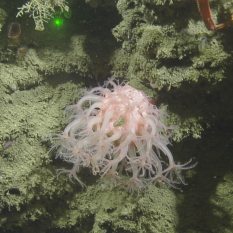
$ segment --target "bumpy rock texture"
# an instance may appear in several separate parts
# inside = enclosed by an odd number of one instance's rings
[[[232,215],[232,197],[233,188],[232,167],[233,93],[231,89],[233,82],[232,75],[233,25],[218,31],[208,31],[205,27],[195,1],[175,1],[157,0],[120,1],[78,0],[69,2],[72,12],[72,17],[64,20],[63,27],[55,28],[52,20],[47,23],[43,32],[35,32],[33,20],[26,15],[17,19],[21,25],[22,33],[18,41],[14,43],[8,40],[6,34],[8,24],[15,21],[16,10],[26,2],[22,0],[11,4],[2,0],[0,14],[4,11],[4,21],[0,36],[0,117],[1,125],[0,141],[2,145],[14,139],[12,146],[0,152],[0,231],[11,232],[94,232],[98,233],[123,232],[231,232],[233,228]],[[150,186],[137,198],[128,194],[123,190],[105,188],[104,184],[97,182],[99,178],[92,175],[88,169],[80,170],[81,178],[89,187],[82,190],[76,183],[72,183],[66,176],[61,176],[57,179],[55,170],[64,167],[70,169],[70,165],[54,159],[54,153],[47,153],[51,143],[45,139],[51,137],[48,133],[60,133],[68,123],[63,117],[63,109],[81,98],[77,95],[82,87],[88,89],[102,83],[112,75],[128,79],[131,85],[153,97],[159,107],[167,105],[168,118],[166,124],[180,126],[173,135],[174,145],[170,148],[178,162],[184,163],[192,158],[200,164],[194,169],[183,173],[188,186],[181,186],[183,192],[169,188],[164,185],[160,188]],[[231,18],[232,2],[227,0],[209,2],[216,23],[223,23]],[[21,46],[27,46],[28,50],[23,59],[17,59],[17,49]]]

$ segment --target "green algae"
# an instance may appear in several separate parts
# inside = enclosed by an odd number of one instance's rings
[[[61,192],[62,187],[60,182],[55,186],[57,182],[54,168],[46,166],[52,161],[51,155],[47,153],[48,147],[48,142],[41,140],[52,136],[48,134],[54,132],[55,128],[59,128],[66,122],[61,118],[63,109],[71,102],[77,99],[79,88],[81,86],[70,83],[61,83],[57,86],[53,86],[55,83],[51,79],[50,83],[46,83],[33,89],[29,89],[21,91],[16,91],[12,93],[6,87],[5,80],[1,87],[1,142],[3,146],[8,140],[14,140],[13,145],[6,150],[1,149],[0,165],[0,180],[1,212],[6,209],[10,211],[6,218],[2,223],[6,229],[17,226],[10,221],[16,221],[20,215],[29,214],[30,210],[21,207],[30,205],[31,212],[37,212],[37,206],[43,198],[48,197],[52,198],[53,194]],[[21,227],[25,220],[17,222]],[[31,221],[34,218],[32,213]],[[62,94],[66,90],[66,95]]]
[[[173,126],[174,126],[172,137],[173,140],[179,142],[183,139],[189,136],[191,136],[196,139],[201,138],[201,134],[204,129],[201,123],[202,119],[201,117],[197,118],[193,117],[183,119],[179,116],[175,114],[168,111],[167,112],[169,115],[169,117],[164,118],[163,121],[166,125]]]
[[[107,232],[110,228],[115,232],[142,232],[140,233],[149,232],[174,232],[173,229],[177,221],[177,218],[175,208],[175,197],[169,189],[161,189],[150,186],[146,192],[142,196],[137,199],[120,190],[104,188],[104,189],[98,184],[87,188],[84,194],[78,193],[75,196],[71,201],[68,201],[69,208],[70,210],[66,212],[66,218],[55,222],[60,226],[67,227],[71,224],[75,225],[79,222],[83,222],[83,225],[78,228],[81,232],[93,232],[91,233]],[[93,226],[87,226],[84,221],[93,221]]]
[[[171,5],[166,3],[160,11],[164,12],[163,16],[156,6],[159,2],[149,2],[139,1],[133,4],[129,8],[130,3],[122,0],[118,2],[117,6],[119,11],[122,15],[123,21],[113,29],[113,34],[117,40],[122,42],[122,49],[130,53],[128,69],[126,76],[129,80],[133,76],[143,80],[148,80],[152,88],[162,89],[166,84],[170,87],[179,87],[182,82],[192,81],[196,82],[202,77],[200,70],[209,67],[214,67],[212,75],[216,82],[220,81],[225,77],[219,74],[225,67],[229,66],[229,58],[231,55],[225,51],[221,41],[222,36],[221,32],[215,33],[206,29],[202,20],[198,21],[194,21],[187,16],[187,22],[179,25],[179,29],[171,20],[172,14],[171,10],[179,10],[175,7],[183,7],[183,4]],[[204,35],[208,38],[208,47],[201,52],[198,49],[198,43]],[[151,24],[158,24],[158,18],[160,19],[159,23],[164,26],[156,26]],[[137,27],[131,27],[136,23]],[[171,62],[175,65],[170,66]],[[189,60],[193,62],[186,62]]]
[[[23,43],[31,45],[24,60],[16,63],[15,54],[16,46],[8,44],[6,49],[6,39],[1,33],[1,60],[5,63],[0,63],[1,141],[2,146],[11,139],[15,142],[6,150],[1,150],[0,163],[0,230],[7,232],[99,232],[232,232],[232,166],[231,161],[232,141],[228,131],[232,126],[232,92],[228,86],[232,86],[231,55],[231,47],[232,35],[225,30],[213,32],[206,29],[195,3],[188,1],[174,1],[172,6],[169,1],[117,1],[117,9],[122,18],[111,27],[107,23],[118,16],[109,17],[108,13],[103,14],[99,8],[94,9],[105,19],[95,24],[99,17],[92,21],[90,17],[94,12],[77,0],[79,12],[73,12],[75,17],[84,16],[75,20],[77,28],[72,25],[68,34],[64,31],[57,32],[46,30],[44,34],[34,35],[32,28],[22,21]],[[187,161],[193,157],[200,162],[194,170],[190,170],[185,177],[189,185],[181,186],[183,190],[179,190],[149,186],[138,198],[130,196],[123,190],[103,188],[87,170],[80,171],[79,177],[87,182],[89,188],[81,190],[77,183],[73,183],[65,176],[56,177],[55,170],[70,165],[54,159],[55,153],[48,154],[49,141],[42,141],[51,133],[61,132],[68,122],[63,116],[63,108],[76,102],[83,81],[96,79],[100,83],[112,75],[126,78],[131,85],[144,92],[149,96],[158,98],[158,107],[168,103],[166,125],[179,125],[172,136],[174,141],[181,141],[170,148],[174,155],[175,161]],[[223,8],[228,11],[229,1],[221,1],[225,3],[211,5],[214,16],[218,15],[218,21],[224,22],[224,13],[216,14]],[[85,1],[100,7],[114,6],[115,1]],[[205,35],[207,39],[206,48],[199,49],[198,44]],[[105,33],[106,28],[111,28],[114,38]],[[94,85],[88,82],[87,87]],[[224,129],[221,135],[219,128]]]

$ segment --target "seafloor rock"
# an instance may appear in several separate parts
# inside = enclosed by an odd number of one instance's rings
[[[9,148],[0,151],[0,231],[9,233],[76,232],[108,233],[113,232],[159,232],[188,232],[231,232],[233,228],[232,215],[232,140],[233,84],[232,73],[233,29],[231,24],[222,30],[214,31],[207,30],[199,12],[195,1],[179,1],[153,0],[85,1],[78,0],[69,2],[72,12],[72,17],[64,20],[62,27],[56,29],[52,20],[46,23],[44,32],[35,32],[33,20],[27,15],[17,19],[22,31],[17,46],[8,40],[6,33],[8,24],[15,22],[16,9],[26,2],[1,0],[1,7],[8,15],[0,33],[0,132],[0,141],[3,147],[8,141],[14,141]],[[195,169],[185,172],[185,181],[190,185],[180,186],[181,190],[150,186],[137,198],[116,187],[111,191],[103,184],[95,182],[99,177],[92,176],[88,169],[80,170],[80,176],[89,187],[83,190],[65,176],[61,176],[57,179],[55,170],[63,167],[70,168],[69,164],[54,159],[56,152],[47,153],[51,143],[44,139],[50,137],[49,133],[60,133],[68,122],[63,117],[63,108],[76,102],[82,96],[78,95],[81,88],[89,89],[102,84],[111,75],[126,79],[134,87],[153,97],[159,107],[167,105],[168,118],[166,124],[179,126],[173,136],[173,144],[172,150],[178,162],[185,162],[192,158],[199,162]],[[209,1],[215,23],[225,22],[231,18],[232,0]],[[28,50],[23,59],[17,61],[16,54],[19,46],[27,46]]]

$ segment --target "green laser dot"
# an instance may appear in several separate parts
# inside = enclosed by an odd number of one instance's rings
[[[58,20],[56,20],[55,23],[56,25],[60,25],[62,23]]]

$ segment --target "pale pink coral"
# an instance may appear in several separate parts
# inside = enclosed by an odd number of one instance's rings
[[[58,155],[66,161],[73,164],[72,170],[60,170],[61,173],[69,173],[69,178],[74,177],[82,186],[86,185],[77,177],[80,167],[90,167],[94,175],[100,174],[103,179],[112,186],[121,183],[127,186],[127,190],[132,193],[135,191],[139,192],[142,189],[149,183],[155,183],[162,180],[172,186],[176,183],[174,179],[178,178],[183,183],[184,183],[177,169],[189,169],[196,165],[186,166],[189,162],[183,165],[178,165],[174,163],[173,157],[167,146],[169,144],[168,137],[168,131],[173,128],[165,126],[160,120],[164,115],[163,109],[159,109],[154,105],[150,104],[149,100],[145,93],[134,88],[127,84],[123,85],[116,84],[115,80],[112,78],[107,81],[103,87],[97,87],[92,89],[88,92],[79,100],[77,104],[67,107],[65,111],[71,111],[73,121],[67,125],[63,133],[54,138],[60,140],[53,147],[59,147]],[[128,173],[132,173],[132,177],[126,181],[122,181],[120,175],[124,170]],[[166,156],[170,164],[164,169],[161,162],[161,156]],[[114,89],[108,89],[110,85]]]

